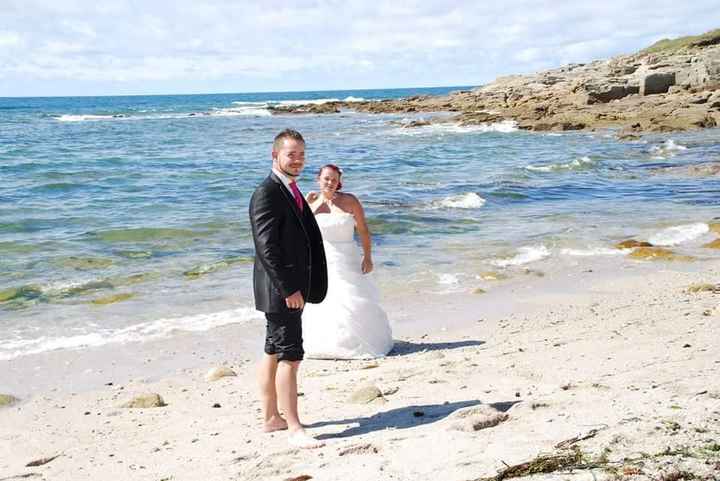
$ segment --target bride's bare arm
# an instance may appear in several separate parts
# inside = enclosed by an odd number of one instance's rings
[[[356,226],[363,250],[363,257],[361,269],[363,273],[370,273],[373,269],[371,235],[366,220],[363,208],[360,202],[356,197],[351,195],[353,212],[355,218]]]

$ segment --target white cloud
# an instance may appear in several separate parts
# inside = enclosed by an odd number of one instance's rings
[[[216,0],[163,0],[139,4],[132,0],[97,2],[86,0],[5,0],[0,19],[0,75],[8,92],[0,92],[0,96],[22,94],[27,81],[40,90],[37,95],[93,92],[94,85],[113,85],[120,90],[142,91],[148,81],[162,91],[162,84],[187,91],[204,91],[217,81],[241,91],[262,90],[271,78],[273,86],[286,90],[484,83],[497,76],[632,52],[662,37],[698,33],[714,28],[716,1],[697,1],[685,4],[667,0],[657,0],[650,9],[645,2],[612,0],[600,2],[510,0],[488,4],[469,0],[386,2],[375,5],[359,0],[330,0],[237,2]],[[76,92],[54,91],[57,80],[82,83]]]

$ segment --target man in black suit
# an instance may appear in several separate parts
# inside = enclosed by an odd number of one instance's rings
[[[299,419],[297,404],[297,378],[299,366],[303,356],[301,316],[305,302],[320,303],[327,293],[327,268],[321,234],[312,212],[295,183],[304,166],[305,141],[299,132],[288,129],[275,136],[272,152],[272,172],[256,189],[250,201],[249,214],[255,248],[254,279],[255,308],[265,313],[267,322],[265,352],[259,368],[259,378],[264,414],[264,431],[269,432],[286,429],[290,431],[290,443],[298,447],[310,448],[322,446],[320,442],[306,434]],[[285,418],[279,413],[282,408]]]

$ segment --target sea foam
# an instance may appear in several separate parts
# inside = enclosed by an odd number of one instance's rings
[[[527,246],[519,248],[516,255],[507,259],[498,259],[490,262],[493,264],[502,267],[522,265],[540,260],[550,256],[550,251],[543,245],[536,246]]]
[[[692,224],[680,225],[667,228],[655,234],[647,240],[654,245],[663,246],[672,246],[691,241],[709,232],[709,226],[704,223],[696,223]]]
[[[470,192],[464,194],[446,197],[438,201],[435,201],[431,204],[433,208],[439,209],[444,208],[469,209],[475,209],[483,207],[486,202],[487,201],[478,195],[478,194]]]
[[[546,172],[567,171],[584,170],[592,167],[596,165],[596,161],[587,156],[583,156],[569,162],[563,163],[543,165],[529,165],[525,167],[528,170],[538,172]]]
[[[75,349],[133,342],[144,342],[150,340],[168,337],[177,331],[200,332],[230,324],[248,322],[261,319],[261,315],[253,308],[247,307],[212,313],[172,318],[163,318],[134,325],[120,329],[67,336],[53,337],[44,336],[36,339],[20,339],[3,341],[0,351],[0,360],[7,360],[22,356],[41,353],[61,349]]]

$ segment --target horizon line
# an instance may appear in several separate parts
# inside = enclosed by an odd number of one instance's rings
[[[270,93],[279,94],[285,94],[315,92],[336,92],[397,90],[420,89],[459,88],[474,88],[483,84],[478,84],[474,85],[454,85],[432,86],[393,87],[381,88],[364,88],[342,89],[299,90],[287,90],[275,91],[271,90],[263,91],[239,92],[215,92],[193,93],[148,93],[126,94],[77,95],[46,95],[28,96],[24,95],[20,96],[0,96],[0,100],[5,99],[38,99],[61,98],[95,98],[118,97],[148,97],[171,96],[198,96],[207,95],[266,94]]]

